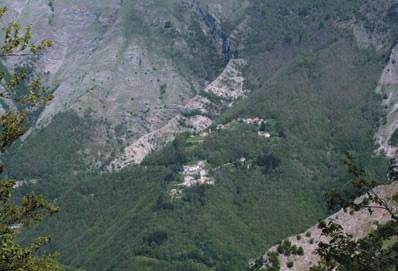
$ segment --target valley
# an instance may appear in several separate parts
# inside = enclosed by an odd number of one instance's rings
[[[385,179],[390,159],[395,157],[398,144],[396,105],[397,67],[397,4],[392,0],[369,1],[243,0],[168,0],[156,1],[110,0],[26,1],[0,0],[10,11],[4,19],[32,23],[35,37],[52,39],[55,45],[42,55],[32,58],[8,58],[1,63],[10,71],[17,65],[26,65],[45,82],[55,97],[43,111],[29,119],[29,133],[2,155],[6,176],[21,181],[16,189],[17,199],[31,191],[44,195],[60,207],[61,212],[38,226],[23,232],[22,240],[26,242],[39,234],[50,235],[52,240],[47,249],[60,253],[59,261],[72,271],[150,270],[163,271],[247,271],[249,259],[261,259],[261,265],[267,263],[261,255],[286,239],[304,249],[304,255],[280,256],[282,270],[303,270],[318,259],[312,256],[318,231],[314,226],[319,219],[339,217],[354,233],[365,233],[375,218],[351,218],[342,212],[333,215],[326,205],[325,192],[343,187],[349,177],[340,162],[345,152],[350,152],[356,161],[378,179]],[[10,100],[0,99],[2,111],[15,107]],[[376,213],[378,219],[387,220],[384,214]],[[294,261],[294,268],[286,268],[289,261]],[[301,232],[303,239],[297,240],[296,235]]]

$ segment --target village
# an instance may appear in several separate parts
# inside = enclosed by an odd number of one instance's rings
[[[198,161],[198,162],[183,166],[183,169],[180,173],[183,179],[183,182],[178,184],[176,188],[171,189],[170,193],[169,193],[172,198],[178,198],[182,193],[184,188],[190,188],[197,185],[215,185],[214,179],[210,177],[207,168],[207,161]]]
[[[180,175],[183,181],[173,186],[169,193],[170,197],[174,199],[181,197],[185,189],[188,189],[198,185],[214,185],[215,183],[214,179],[209,175],[208,168],[209,166],[207,161],[197,161],[183,166]],[[252,118],[237,118],[225,124],[219,124],[200,133],[192,134],[188,139],[188,143],[195,145],[202,144],[205,138],[217,131],[228,130],[234,129],[238,125],[244,124],[256,127],[258,136],[269,140],[272,136],[268,129],[269,123],[269,121],[259,117],[254,117]],[[239,161],[239,165],[250,168],[251,164],[247,162],[245,157],[242,157]],[[220,167],[232,165],[232,163],[228,163]]]

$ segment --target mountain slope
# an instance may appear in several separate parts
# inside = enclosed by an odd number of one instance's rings
[[[64,64],[68,72],[49,74],[50,83],[59,78],[60,85],[55,92],[58,100],[41,115],[39,123],[28,138],[5,157],[9,175],[22,180],[39,179],[36,184],[27,184],[19,189],[20,194],[32,190],[46,195],[57,202],[64,211],[41,227],[25,233],[27,239],[34,233],[48,233],[53,237],[51,248],[60,252],[64,263],[90,270],[245,270],[248,259],[290,235],[304,230],[329,214],[324,205],[324,192],[345,183],[347,175],[339,164],[342,153],[349,151],[376,176],[385,176],[387,164],[385,158],[374,156],[374,137],[383,115],[382,98],[375,90],[396,36],[390,19],[392,2],[385,0],[381,6],[371,1],[224,1],[116,1],[110,10],[105,2],[80,1],[55,4],[55,10],[73,14],[97,14],[102,23],[104,14],[113,18],[104,35],[98,42],[91,56],[79,55],[90,51],[77,41],[76,53],[73,49]],[[203,171],[215,182],[191,187],[187,185],[184,169],[193,167],[204,163]],[[123,149],[137,141],[141,144],[152,143],[139,158],[129,160],[140,164],[127,166]],[[97,69],[116,78],[90,92],[83,91],[96,85],[90,79],[104,78]],[[206,120],[200,130],[180,126],[179,119],[193,119]],[[222,97],[223,89],[229,94],[249,90],[244,97],[231,101]],[[123,169],[117,172],[103,172],[114,158]],[[239,57],[247,64],[230,72],[227,63],[234,63]],[[211,101],[211,110],[202,113],[202,101]],[[26,11],[36,12],[45,5],[27,6]],[[62,95],[61,84],[71,95]],[[63,16],[55,14],[53,19],[63,21]],[[72,29],[77,34],[91,30]],[[51,117],[51,112],[67,111]],[[228,87],[234,81],[239,88]],[[51,121],[42,129],[46,118]],[[66,87],[73,81],[77,87]],[[119,52],[120,58],[114,60],[115,53]],[[127,93],[136,95],[132,101]],[[82,76],[74,72],[80,68]],[[130,109],[134,114],[126,115]]]
[[[251,260],[250,263],[253,270],[261,269],[264,264],[264,270],[267,270],[267,266],[272,268],[272,265],[269,260],[268,253],[278,253],[278,259],[281,271],[292,270],[308,270],[312,267],[318,265],[320,261],[319,255],[316,254],[319,242],[329,243],[327,238],[322,235],[322,231],[317,226],[313,226],[303,233],[287,238],[291,245],[303,248],[303,255],[291,255],[287,256],[279,253],[277,251],[278,246],[273,246],[260,260],[261,264],[256,263],[256,260]],[[350,210],[346,211],[342,210],[323,220],[326,222],[332,221],[342,226],[345,233],[352,235],[355,240],[364,238],[372,232],[376,231],[378,227],[386,224],[391,221],[391,215],[383,209],[375,209],[371,214],[365,209],[358,212],[350,213]],[[374,191],[379,197],[387,202],[392,202],[392,198],[398,193],[398,185],[396,182],[391,184],[380,186],[374,189]],[[288,268],[287,264],[289,262],[293,262],[293,266]],[[397,207],[396,204],[390,206],[394,209]]]
[[[109,134],[108,138],[98,140],[97,148],[93,147],[84,151],[90,153],[88,161],[96,168],[107,165],[121,149],[144,135],[160,128],[181,112],[188,101],[218,75],[232,56],[232,43],[219,26],[221,18],[214,18],[209,12],[213,9],[227,16],[245,3],[231,2],[224,6],[215,4],[209,5],[209,10],[201,8],[207,4],[193,1],[164,1],[160,4],[153,1],[140,2],[126,1],[52,1],[42,0],[32,2],[3,1],[11,10],[6,20],[16,19],[33,23],[39,31],[35,33],[39,39],[43,37],[53,39],[55,46],[40,58],[28,60],[38,74],[44,76],[55,93],[55,99],[39,117],[37,127],[44,127],[51,122],[53,116],[60,112],[73,111],[83,118],[92,120]],[[19,59],[12,59],[7,62],[10,67]]]

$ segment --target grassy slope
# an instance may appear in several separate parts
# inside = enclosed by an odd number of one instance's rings
[[[373,137],[379,118],[378,98],[372,94],[383,63],[373,50],[359,50],[349,34],[334,28],[330,17],[344,17],[356,7],[356,1],[340,1],[324,6],[324,1],[318,1],[306,12],[308,1],[294,2],[292,14],[283,10],[291,1],[258,3],[258,8],[252,11],[250,24],[256,31],[248,40],[243,53],[250,63],[247,73],[253,93],[245,100],[225,113],[219,121],[224,122],[239,116],[257,116],[275,120],[277,137],[268,142],[256,136],[256,131],[246,126],[239,126],[234,130],[214,133],[200,145],[191,146],[183,135],[166,148],[148,158],[145,165],[127,169],[120,173],[71,177],[66,174],[44,178],[36,189],[56,199],[64,212],[36,231],[49,232],[53,237],[53,248],[61,252],[64,263],[96,270],[243,270],[248,259],[284,237],[303,230],[327,214],[323,204],[323,192],[340,184],[347,177],[338,162],[344,151],[352,151],[364,165],[378,174],[383,171],[384,160],[372,159]],[[207,158],[213,167],[239,159],[242,155],[256,162],[252,169],[245,169],[237,166],[225,167],[214,172],[217,184],[213,187],[195,189],[187,193],[182,201],[170,202],[166,194],[170,181],[177,179],[176,173],[183,162]],[[281,161],[280,166],[270,171],[264,155],[271,155]],[[46,136],[48,147],[59,142]],[[320,18],[325,19],[324,29],[320,27]]]

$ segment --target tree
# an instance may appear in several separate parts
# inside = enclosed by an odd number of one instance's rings
[[[260,125],[259,131],[264,132],[266,131],[266,122],[264,121],[262,121]]]
[[[321,242],[318,247],[317,252],[322,257],[322,264],[327,270],[356,271],[375,271],[394,270],[390,268],[396,266],[396,262],[398,255],[398,250],[397,243],[390,245],[386,245],[387,240],[393,241],[398,233],[398,228],[395,222],[391,222],[385,225],[379,227],[376,231],[371,233],[363,239],[356,240],[352,235],[345,233],[343,228],[338,224],[332,221],[328,223],[323,222],[319,224],[322,230],[322,234],[330,238],[330,242],[326,243]]]
[[[299,247],[297,251],[297,255],[302,256],[304,255],[304,251],[303,247]]]
[[[31,194],[25,196],[17,203],[11,195],[17,183],[17,181],[3,178],[0,182],[0,271],[40,271],[44,270],[51,271],[63,270],[53,256],[46,253],[40,253],[43,244],[49,241],[49,237],[39,237],[26,247],[21,246],[17,241],[21,229],[31,226],[41,221],[47,215],[58,213],[58,208],[47,201],[44,197]],[[18,109],[14,111],[10,110],[0,115],[0,152],[2,153],[25,133],[28,117],[44,107],[52,98],[47,89],[41,83],[39,78],[35,78],[29,74],[27,66],[22,66],[11,71],[0,70],[0,84],[2,88],[0,92],[0,97],[11,100],[16,104]],[[32,25],[23,28],[18,22],[13,22],[5,26],[4,33],[5,37],[0,48],[0,58],[5,59],[11,57],[34,57],[53,44],[50,40],[42,40],[36,43],[32,42]],[[0,18],[7,13],[7,7],[0,7]],[[0,174],[4,168],[0,165]]]
[[[363,271],[378,271],[398,269],[398,242],[394,241],[398,235],[398,211],[395,207],[398,199],[398,195],[395,195],[391,198],[384,198],[374,189],[379,183],[372,179],[366,171],[354,164],[351,154],[347,153],[343,163],[347,168],[352,178],[350,189],[342,193],[338,193],[334,192],[330,193],[329,207],[341,207],[347,212],[353,213],[365,209],[371,214],[376,209],[381,209],[387,212],[391,218],[391,222],[384,225],[379,225],[377,230],[371,233],[364,238],[357,240],[351,235],[346,233],[343,227],[334,221],[321,221],[318,226],[322,230],[322,235],[328,238],[329,242],[320,242],[316,251],[321,257],[321,265],[310,270]]]

